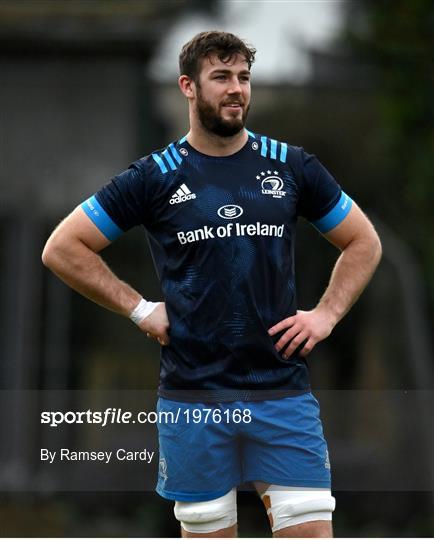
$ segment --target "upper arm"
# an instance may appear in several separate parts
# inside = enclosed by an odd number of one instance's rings
[[[352,201],[351,209],[343,220],[333,228],[327,232],[322,233],[325,238],[336,247],[341,250],[343,250],[353,241],[357,239],[366,239],[379,242],[378,236],[373,226],[369,220],[354,201]]]
[[[366,240],[370,242],[380,244],[378,236],[372,224],[358,206],[342,189],[326,168],[320,163],[314,155],[308,154],[303,150],[301,153],[302,165],[298,206],[298,212],[316,227],[323,236],[338,249],[343,250],[352,242],[357,239]]]
[[[88,216],[83,209],[82,206],[78,206],[63,220],[53,232],[48,241],[45,248],[45,254],[51,249],[59,248],[63,249],[74,244],[74,242],[80,242],[96,253],[108,246],[111,242],[100,230]]]
[[[95,252],[100,251],[131,228],[144,222],[145,218],[145,209],[147,198],[147,194],[143,177],[143,170],[139,160],[130,165],[128,169],[112,178],[110,182],[105,185],[97,192],[86,200],[61,222],[50,238],[47,247],[51,248],[55,246],[67,249],[69,244],[77,240]]]
[[[58,226],[51,235],[46,244],[42,255],[43,263],[50,267],[60,261],[65,265],[65,261],[77,261],[82,259],[86,248],[97,253],[134,226],[144,224],[150,219],[148,195],[146,177],[149,176],[144,169],[141,159],[130,165],[128,169],[117,175],[97,192],[72,211]]]

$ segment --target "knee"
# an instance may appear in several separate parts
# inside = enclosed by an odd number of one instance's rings
[[[233,526],[237,521],[236,490],[234,487],[232,490],[222,497],[210,501],[196,502],[176,502],[174,510],[176,519],[180,522],[184,530],[193,533],[210,533],[225,528]]]
[[[287,527],[299,525],[307,522],[318,521],[331,521],[333,512],[335,508],[335,499],[331,494],[331,490],[312,488],[313,489],[299,488],[293,488],[271,485],[261,496],[267,511],[273,533]]]

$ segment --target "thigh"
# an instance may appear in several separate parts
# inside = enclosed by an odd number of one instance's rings
[[[241,482],[241,468],[238,441],[231,425],[222,422],[218,423],[205,418],[208,409],[217,409],[218,405],[198,403],[183,403],[160,398],[157,407],[157,411],[172,413],[171,417],[158,423],[159,439],[159,468],[157,492],[165,498],[178,501],[203,501],[215,499],[222,496]]]
[[[301,487],[330,488],[331,482],[330,465],[327,447],[323,432],[318,402],[310,392],[302,395],[250,404],[252,408],[252,423],[244,425],[246,438],[243,449],[243,481],[260,481],[272,484]]]

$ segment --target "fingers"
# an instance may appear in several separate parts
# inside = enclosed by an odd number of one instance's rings
[[[310,338],[306,343],[300,352],[300,356],[307,356],[312,350],[316,344],[317,343],[314,339]]]
[[[294,325],[294,326],[285,332],[275,344],[275,348],[278,352],[301,331],[301,327],[298,325]]]
[[[166,346],[169,344],[170,340],[170,339],[167,334],[164,334],[164,335],[157,338],[157,340],[162,346]]]
[[[168,345],[170,342],[170,338],[168,334],[168,330],[164,331],[161,337],[162,339],[162,345]]]
[[[282,356],[285,359],[289,358],[296,350],[301,345],[305,342],[300,352],[300,356],[307,356],[315,346],[322,338],[317,338],[317,332],[314,332],[313,328],[315,325],[316,321],[308,320],[308,317],[312,318],[313,312],[307,312],[298,310],[296,314],[281,321],[268,330],[268,334],[272,336],[284,330],[286,330],[275,344],[275,349],[279,352],[283,351]]]
[[[299,354],[304,357],[308,355],[319,341],[308,334],[310,333],[306,330],[303,330],[298,327],[292,329],[285,333],[275,345],[276,350],[279,351],[289,342],[290,342],[289,346],[285,350],[282,355],[284,359],[286,359],[293,354],[298,347],[305,341],[305,343]]]
[[[161,346],[165,346],[169,344],[170,340],[168,335],[167,332],[164,332],[162,336],[155,335],[149,332],[146,333],[146,334],[148,338],[156,340]]]
[[[302,331],[296,335],[291,341],[289,345],[285,350],[283,354],[283,358],[286,359],[293,354],[296,349],[308,338],[308,334],[307,331]]]
[[[270,336],[272,336],[285,329],[293,325],[296,321],[296,315],[289,317],[281,321],[274,326],[269,329],[268,332]]]

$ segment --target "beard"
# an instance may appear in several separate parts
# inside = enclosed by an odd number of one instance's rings
[[[245,108],[241,104],[242,110],[241,118],[235,117],[228,119],[223,119],[220,109],[220,105],[217,109],[209,102],[204,99],[199,86],[198,90],[196,108],[199,119],[203,127],[210,132],[221,137],[230,137],[237,134],[244,128],[249,110],[249,105]],[[239,101],[234,99],[233,101]]]

